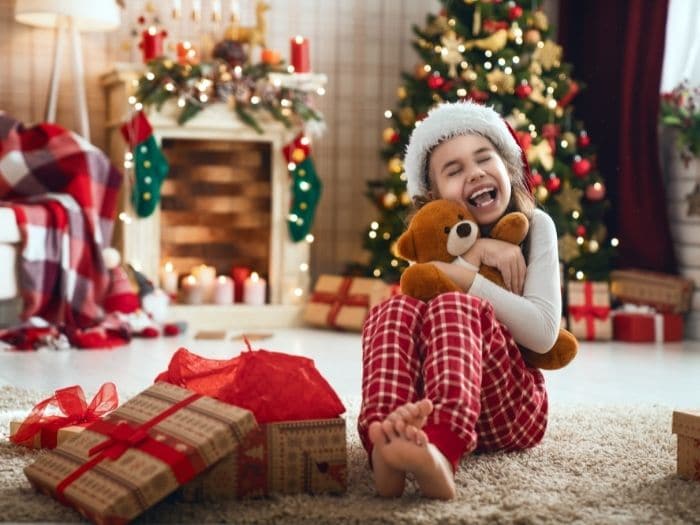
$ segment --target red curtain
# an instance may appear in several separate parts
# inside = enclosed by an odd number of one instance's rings
[[[584,122],[593,142],[598,148],[598,164],[607,186],[613,209],[609,215],[611,230],[620,240],[618,267],[632,267],[674,273],[677,269],[666,209],[666,199],[658,151],[657,120],[659,104],[659,90],[664,48],[668,0],[585,0],[562,0],[560,4],[559,40],[564,50],[564,59],[574,65],[572,77],[583,81],[588,87],[574,103],[577,117]]]

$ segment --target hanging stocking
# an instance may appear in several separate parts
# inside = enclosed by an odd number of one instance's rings
[[[284,147],[283,152],[288,163],[294,163],[295,167],[291,172],[292,180],[292,197],[290,209],[289,228],[290,237],[295,243],[303,240],[310,232],[312,227],[316,209],[322,189],[322,184],[316,173],[315,167],[311,158],[308,140],[301,133],[293,142]]]
[[[147,217],[152,214],[160,200],[160,192],[162,183],[169,170],[168,163],[154,137],[152,133],[152,128],[143,112],[139,111],[126,123],[121,128],[121,132],[133,153],[134,177],[131,199],[136,214],[140,217]]]

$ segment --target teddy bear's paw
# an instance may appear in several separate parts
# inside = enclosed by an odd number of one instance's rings
[[[526,216],[520,212],[512,212],[503,216],[492,229],[490,235],[492,238],[497,239],[514,244],[520,244],[525,238],[529,230],[529,222]]]

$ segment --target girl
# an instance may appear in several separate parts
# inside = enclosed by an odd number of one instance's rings
[[[426,303],[400,294],[372,309],[363,328],[363,399],[357,428],[369,456],[377,492],[384,497],[403,494],[406,474],[411,472],[424,496],[449,500],[455,496],[454,474],[462,456],[473,451],[520,450],[535,446],[543,438],[547,421],[547,396],[541,371],[526,367],[517,344],[542,353],[551,348],[558,334],[561,309],[557,236],[552,219],[534,205],[528,163],[512,131],[494,110],[471,102],[438,105],[413,131],[406,151],[405,166],[409,193],[417,204],[440,197],[466,204],[484,234],[466,257],[473,267],[433,262],[466,292],[445,293]],[[490,228],[505,212],[521,211],[530,219],[530,233],[525,241],[528,265],[520,247],[486,237]],[[501,288],[476,273],[481,263],[500,269],[508,289]]]

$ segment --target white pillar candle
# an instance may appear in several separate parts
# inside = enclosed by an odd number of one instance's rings
[[[216,269],[212,266],[208,266],[204,264],[192,268],[191,273],[194,276],[201,287],[203,296],[202,300],[207,303],[212,301],[214,290],[214,285],[216,277]]]
[[[216,280],[214,285],[213,302],[219,305],[227,305],[233,303],[234,295],[234,289],[233,280],[229,277],[221,274]]]
[[[244,292],[243,303],[250,305],[265,305],[266,285],[266,281],[255,272],[254,271],[244,283]]]
[[[203,301],[203,290],[201,285],[198,281],[196,277],[192,275],[189,275],[183,279],[182,283],[181,292],[182,302],[186,304],[201,304]]]
[[[173,295],[177,293],[178,289],[178,276],[174,269],[172,262],[166,262],[166,263],[161,270],[160,275],[160,285],[163,290],[168,294]]]

